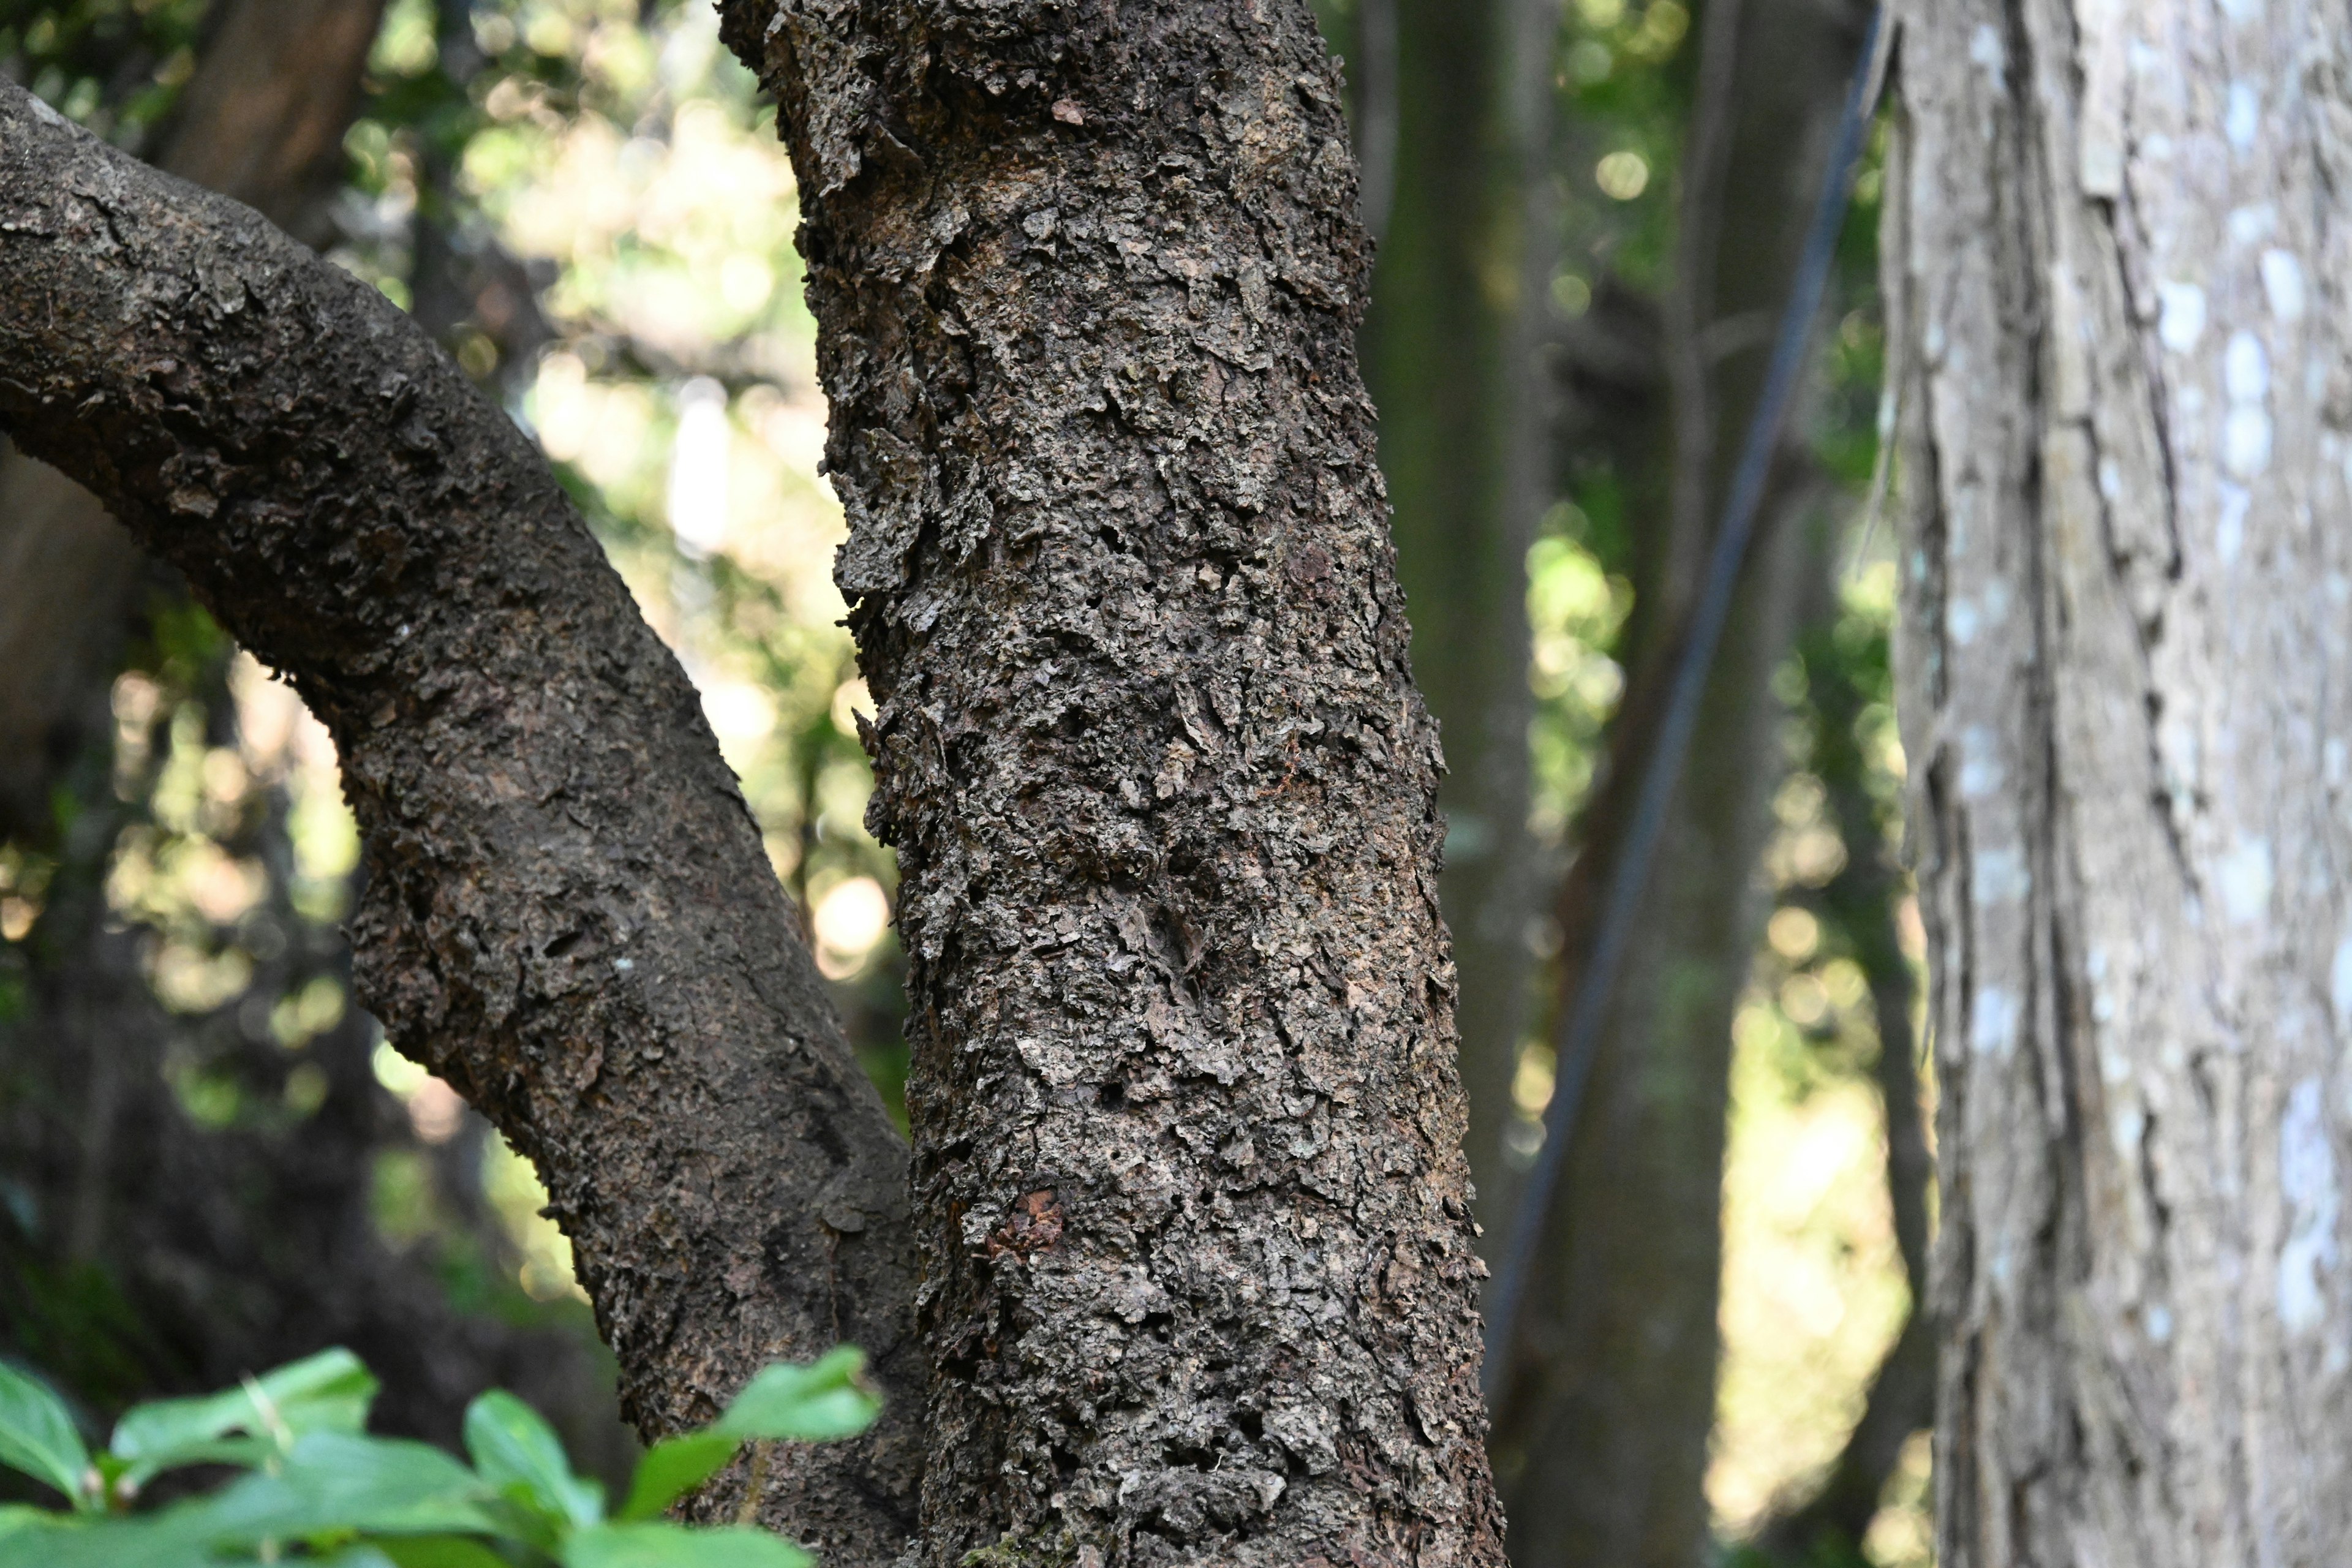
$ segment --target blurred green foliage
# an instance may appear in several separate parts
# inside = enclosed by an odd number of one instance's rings
[[[194,1568],[287,1560],[328,1561],[354,1568],[803,1568],[814,1560],[798,1547],[745,1524],[698,1528],[659,1522],[666,1510],[730,1464],[746,1443],[838,1441],[866,1430],[881,1406],[861,1381],[863,1354],[845,1346],[808,1365],[772,1363],[754,1374],[714,1424],[660,1441],[642,1457],[624,1502],[609,1510],[603,1484],[577,1475],[554,1430],[523,1402],[495,1389],[474,1399],[464,1418],[467,1466],[422,1444],[369,1436],[363,1428],[380,1384],[349,1351],[329,1349],[213,1395],[142,1403],[124,1413],[103,1447],[87,1443],[71,1410],[47,1385],[0,1363],[0,1462],[63,1498],[68,1507],[0,1506],[0,1568]],[[218,1490],[140,1510],[148,1485],[164,1472],[193,1468],[232,1476]]]

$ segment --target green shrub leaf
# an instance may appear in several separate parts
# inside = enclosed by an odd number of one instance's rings
[[[509,1393],[492,1390],[475,1400],[466,1413],[463,1436],[479,1477],[514,1500],[539,1510],[560,1527],[583,1527],[599,1523],[604,1515],[603,1486],[575,1476],[556,1434],[538,1414]]]
[[[430,1536],[390,1539],[371,1544],[389,1568],[511,1568],[509,1562],[478,1542],[461,1536]],[[334,1559],[340,1567],[343,1559]]]
[[[578,1532],[565,1545],[560,1558],[565,1568],[807,1568],[814,1560],[798,1546],[761,1531],[746,1528],[691,1529],[672,1523],[627,1523],[601,1526]]]
[[[764,1368],[744,1387],[711,1430],[733,1437],[828,1441],[858,1435],[869,1427],[880,1410],[880,1400],[856,1383],[866,1363],[862,1351],[843,1345],[809,1365],[776,1364]]]
[[[99,1502],[89,1483],[92,1468],[89,1454],[65,1405],[47,1386],[0,1362],[0,1463],[55,1488],[80,1508],[95,1508]]]
[[[201,1531],[192,1527],[194,1504],[138,1519],[45,1512],[38,1521],[27,1521],[0,1535],[0,1568],[207,1568],[213,1562]]]
[[[199,1509],[205,1538],[220,1546],[251,1546],[266,1540],[293,1540],[350,1532],[386,1535],[494,1533],[498,1524],[484,1506],[494,1495],[473,1472],[446,1455],[422,1443],[367,1437],[339,1432],[313,1432],[296,1440],[278,1474],[256,1473],[239,1480]]]
[[[204,1397],[154,1402],[135,1406],[117,1424],[109,1448],[127,1464],[126,1478],[136,1484],[166,1468],[199,1462],[251,1464],[313,1432],[356,1434],[362,1430],[378,1387],[377,1381],[351,1352],[337,1347],[278,1368],[240,1388]],[[234,1433],[259,1442],[226,1442]]]
[[[617,1516],[625,1521],[656,1519],[678,1498],[703,1483],[732,1459],[740,1440],[710,1430],[661,1440],[651,1447],[637,1464],[628,1498]]]

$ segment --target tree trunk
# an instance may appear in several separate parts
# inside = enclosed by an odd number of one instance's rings
[[[811,291],[834,422],[828,461],[852,528],[837,568],[874,696],[875,828],[900,852],[925,1328],[934,1361],[920,1563],[1489,1564],[1500,1560],[1477,1389],[1476,1285],[1452,1021],[1454,982],[1437,906],[1436,736],[1407,675],[1407,637],[1353,342],[1368,279],[1337,78],[1303,0],[1000,7],[738,4],[726,7],[728,36],[776,91],[800,181]]]
[[[1395,174],[1362,342],[1367,382],[1380,409],[1380,456],[1392,509],[1398,574],[1414,625],[1412,669],[1442,729],[1448,771],[1438,797],[1447,824],[1445,869],[1440,884],[1460,977],[1457,1018],[1469,1117],[1466,1142],[1482,1223],[1498,1238],[1511,1194],[1501,1146],[1527,1006],[1536,880],[1528,846],[1530,694],[1525,564],[1545,497],[1545,400],[1534,391],[1553,253],[1546,141],[1557,0],[1397,0],[1394,21],[1396,125],[1389,135]]]
[[[2352,1521],[2352,1447],[2345,1440],[2352,1321],[2342,1247],[2352,975],[2343,880],[2352,417],[2352,235],[2340,199],[2352,177],[2352,29],[2342,7],[1951,0],[1905,5],[1899,134],[1889,161],[1885,287],[1899,364],[1906,492],[1902,708],[1933,971],[1942,1194],[1935,1268],[1944,1341],[1936,1467],[1940,1561],[1949,1568],[2094,1563],[2314,1564],[2339,1561]]]
[[[931,1377],[919,1562],[1496,1564],[1501,1531],[1483,1455],[1472,1249],[1445,941],[1436,909],[1435,737],[1412,689],[1353,345],[1365,272],[1334,75],[1299,2],[1224,11],[1134,5],[1125,15],[732,6],[729,33],[778,92],[801,181],[837,478],[854,528],[840,564],[877,699],[876,820],[904,854],[919,1225],[908,1226],[902,1147],[847,1052],[693,693],[522,437],[381,299],[232,206],[159,179],[0,85],[0,425],[96,489],[328,722],[367,839],[359,988],[401,1045],[459,1087],[540,1164],[646,1430],[703,1415],[758,1361],[844,1336],[875,1349],[895,1403],[877,1440],[791,1456],[767,1514],[850,1563],[887,1559],[913,1469],[908,1239],[919,1238]]]
[[[105,693],[151,576],[146,558],[98,500],[63,476],[0,445],[0,582],[41,584],[42,592],[0,595],[0,835],[37,833],[47,826],[52,791],[64,766],[108,731]],[[377,30],[383,0],[231,0],[182,97],[161,167],[256,207],[273,221],[308,238],[324,194],[339,180],[343,138],[357,106],[361,73]]]
[[[708,1418],[759,1363],[852,1340],[871,1351],[893,1406],[875,1436],[845,1447],[790,1450],[768,1467],[767,1516],[851,1563],[885,1561],[905,1535],[919,1455],[903,1143],[844,1041],[756,831],[681,669],[656,638],[529,440],[379,294],[281,237],[247,210],[164,177],[81,133],[18,88],[0,87],[0,422],[23,446],[92,488],[141,540],[173,562],[239,641],[289,677],[331,732],[364,837],[365,898],[352,929],[359,994],[398,1046],[454,1084],[538,1164],[622,1370],[624,1409],[648,1436]]]
[[[1779,703],[1769,687],[1830,558],[1818,529],[1819,484],[1801,476],[1776,487],[1709,683],[1701,720],[1600,1044],[1544,1239],[1496,1431],[1516,1560],[1525,1564],[1637,1564],[1678,1568],[1704,1558],[1712,1531],[1704,1484],[1716,1403],[1722,1167],[1732,1019],[1767,911],[1756,878],[1780,766]],[[1661,312],[1672,437],[1648,449],[1671,455],[1669,474],[1648,473],[1638,488],[1659,499],[1638,550],[1636,614],[1628,630],[1631,689],[1612,737],[1611,769],[1582,826],[1584,847],[1561,896],[1564,1007],[1654,732],[1655,711],[1761,377],[1860,37],[1855,17],[1792,0],[1713,0],[1701,20],[1696,121],[1685,162],[1675,293]]]

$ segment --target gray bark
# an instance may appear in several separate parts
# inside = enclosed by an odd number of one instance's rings
[[[769,1466],[765,1514],[849,1563],[884,1560],[903,1536],[918,1465],[903,1144],[841,1037],[793,917],[694,696],[529,441],[382,296],[284,238],[248,210],[158,174],[78,132],[17,88],[0,87],[0,424],[25,447],[89,486],[141,540],[173,563],[239,641],[288,677],[332,733],[365,841],[366,893],[352,929],[358,993],[400,1047],[452,1082],[538,1164],[622,1370],[623,1409],[648,1436],[708,1417],[759,1363],[852,1340],[872,1351],[893,1405],[877,1435],[855,1445],[788,1453]]]
[[[1941,1562],[1950,1568],[2095,1563],[2317,1564],[2339,1560],[2352,1521],[2352,1312],[2342,1253],[2352,960],[2346,922],[2346,604],[2352,568],[2351,361],[2352,19],[2342,5],[1949,0],[1905,5],[1900,131],[1889,165],[1885,279],[1904,404],[1903,717],[1933,972],[1942,1193],[1935,1262],[1944,1342],[1936,1467]]]
[[[1406,634],[1353,344],[1368,272],[1339,87],[1304,0],[1194,4],[736,3],[724,8],[729,37],[776,92],[798,174],[822,370],[835,416],[828,461],[852,530],[837,567],[874,697],[875,828],[900,852],[924,1325],[934,1361],[919,1563],[1046,1563],[1495,1564],[1500,1553],[1477,1390],[1477,1282],[1454,1058],[1454,979],[1437,907],[1436,736],[1406,671]]]

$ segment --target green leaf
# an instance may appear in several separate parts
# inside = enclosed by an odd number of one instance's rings
[[[315,1431],[296,1440],[278,1474],[250,1474],[200,1507],[205,1538],[218,1546],[253,1545],[266,1540],[297,1540],[347,1531],[384,1535],[496,1532],[497,1523],[485,1508],[492,1494],[472,1472],[447,1456],[422,1443]]]
[[[481,1478],[508,1495],[541,1511],[559,1526],[583,1527],[601,1522],[604,1513],[602,1485],[575,1476],[556,1434],[537,1413],[510,1394],[493,1390],[477,1398],[467,1411],[464,1425],[465,1444]]]
[[[762,1368],[740,1392],[711,1431],[736,1437],[827,1441],[856,1436],[868,1428],[880,1411],[880,1401],[855,1382],[865,1367],[865,1354],[855,1346],[841,1346],[807,1366],[780,1363]]]
[[[199,1462],[257,1463],[273,1450],[283,1450],[309,1432],[360,1433],[378,1388],[377,1381],[351,1352],[337,1347],[277,1369],[240,1388],[196,1398],[153,1402],[132,1407],[116,1426],[110,1446],[111,1453],[127,1463],[126,1477],[135,1485],[163,1469]],[[261,1444],[225,1445],[222,1440],[233,1433],[264,1440]]]
[[[430,1536],[386,1539],[371,1544],[391,1568],[512,1568],[510,1563],[478,1541],[460,1536]]]
[[[200,1532],[189,1528],[190,1513],[185,1508],[139,1518],[55,1514],[0,1534],[0,1568],[208,1568],[213,1562]]]
[[[87,1450],[66,1407],[46,1385],[0,1362],[0,1463],[51,1486],[70,1499],[78,1508],[94,1508],[99,1501],[87,1482],[92,1468]]]
[[[600,1526],[578,1532],[565,1545],[560,1558],[565,1568],[807,1568],[814,1560],[802,1548],[765,1531],[746,1528],[695,1529],[670,1523],[629,1523]]]
[[[656,1519],[678,1498],[703,1483],[732,1459],[740,1440],[709,1430],[665,1439],[654,1445],[641,1458],[635,1469],[628,1498],[617,1516],[626,1521]]]

